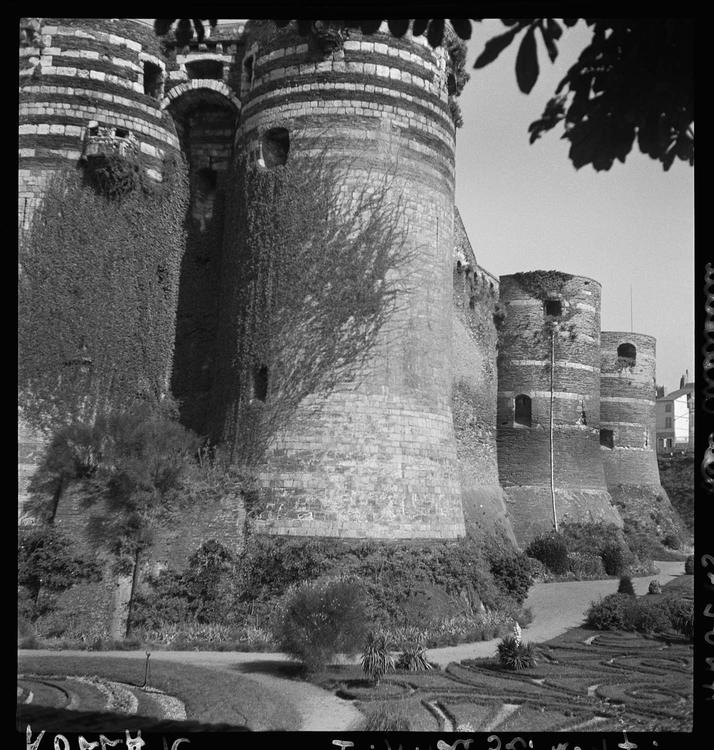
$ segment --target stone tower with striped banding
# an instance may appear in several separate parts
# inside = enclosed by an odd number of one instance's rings
[[[552,528],[555,522],[602,521],[622,526],[622,520],[608,492],[599,446],[600,396],[600,284],[592,279],[558,273],[531,272],[500,277],[500,300],[505,309],[505,317],[499,332],[498,381],[498,458],[500,479],[506,493],[516,536],[522,542]]]
[[[400,220],[408,238],[411,282],[371,353],[356,387],[339,385],[326,399],[310,394],[287,423],[281,426],[264,460],[256,467],[258,487],[266,498],[255,518],[256,529],[267,533],[382,538],[457,538],[465,533],[451,409],[451,275],[453,247],[455,129],[448,105],[447,56],[443,49],[432,50],[424,38],[397,39],[384,32],[364,37],[358,30],[331,52],[320,51],[291,27],[279,31],[271,22],[250,23],[243,36],[241,122],[236,147],[265,165],[266,140],[279,133],[294,160],[309,159],[315,148],[344,170],[343,192],[358,194],[369,182],[390,177],[389,201],[401,201]]]
[[[601,337],[600,410],[600,448],[608,489],[622,516],[632,525],[656,530],[658,537],[675,530],[678,524],[668,497],[661,485],[656,453],[656,420],[655,407],[656,389],[655,370],[656,342],[653,337],[640,333],[603,331]]]

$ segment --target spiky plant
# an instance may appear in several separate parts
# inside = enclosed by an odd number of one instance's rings
[[[367,636],[365,647],[361,659],[361,664],[363,670],[371,680],[378,684],[382,676],[389,671],[395,670],[395,661],[389,649],[386,637],[382,634],[376,635],[371,630]]]
[[[518,642],[514,636],[510,635],[503,638],[497,647],[499,659],[502,666],[509,670],[518,671],[535,666],[537,662],[535,655],[535,650],[533,644],[529,643]]]

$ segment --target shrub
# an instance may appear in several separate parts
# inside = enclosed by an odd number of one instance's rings
[[[371,630],[367,636],[365,645],[361,659],[361,665],[363,670],[371,680],[378,684],[382,676],[395,668],[395,661],[389,649],[386,637],[382,634],[376,636]]]
[[[634,597],[635,593],[631,578],[628,576],[622,576],[621,575],[617,593],[629,595]]]
[[[602,559],[599,555],[576,552],[570,552],[568,555],[568,563],[569,569],[578,579],[595,579],[605,576],[605,572]]]
[[[550,533],[538,537],[531,541],[526,550],[526,554],[539,560],[552,572],[559,575],[565,574],[568,570],[568,560],[567,556],[568,552],[566,545],[562,537],[558,534],[554,533]]]
[[[609,542],[602,548],[601,556],[606,574],[612,576],[619,576],[623,574],[627,566],[631,560],[627,550],[622,544],[615,542]]]
[[[665,546],[675,550],[681,549],[682,545],[681,539],[677,535],[673,533],[668,533],[662,540],[662,542]]]
[[[661,585],[657,579],[653,579],[649,584],[648,591],[649,594],[661,594]]]
[[[526,560],[531,577],[535,580],[543,580],[547,575],[547,570],[544,564],[539,560],[533,557],[526,556]]]
[[[525,644],[510,634],[504,638],[497,646],[499,661],[503,667],[510,670],[517,671],[535,666],[537,662],[535,656],[535,652],[533,644],[529,643]]]
[[[694,555],[689,555],[685,560],[684,570],[685,574],[689,575],[693,575],[694,571]]]
[[[365,709],[367,717],[363,731],[378,732],[401,732],[410,731],[410,726],[407,714],[401,703],[397,702],[378,701],[367,705]]]
[[[624,629],[625,625],[627,608],[631,605],[632,600],[630,596],[617,593],[608,595],[592,603],[586,615],[586,622],[588,626],[600,630],[611,630]]]
[[[18,577],[20,612],[32,622],[53,606],[54,596],[68,589],[80,581],[95,581],[101,579],[101,569],[96,560],[75,552],[75,546],[71,539],[62,533],[54,526],[41,525],[29,527],[21,527],[18,532]]]
[[[559,531],[570,553],[578,553],[584,555],[594,555],[599,556],[608,540],[616,539],[623,542],[622,531],[613,524],[599,523],[566,523],[561,525]]]
[[[632,630],[643,633],[665,632],[670,629],[670,619],[667,611],[658,604],[654,604],[638,600],[625,610],[624,622],[623,627],[627,630]]]
[[[399,647],[402,651],[395,664],[396,668],[407,671],[426,671],[432,669],[432,665],[428,661],[424,644],[425,638],[424,634],[420,632],[406,632],[404,637],[399,643]]]
[[[678,597],[668,596],[663,598],[663,606],[667,612],[671,626],[675,631],[688,638],[693,638],[694,630],[694,608],[692,600],[682,599]]]
[[[490,560],[490,570],[498,587],[520,604],[526,599],[530,587],[533,583],[533,578],[527,556],[523,554],[502,554]]]
[[[362,591],[357,583],[347,580],[325,580],[301,584],[288,592],[273,622],[273,634],[280,648],[294,658],[301,660],[309,671],[316,671],[322,668],[338,653],[354,654],[365,633]]]

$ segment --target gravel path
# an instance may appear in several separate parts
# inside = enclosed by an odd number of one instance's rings
[[[618,578],[592,581],[574,581],[534,584],[524,604],[532,610],[534,621],[523,630],[524,641],[544,642],[583,624],[585,613],[591,602],[602,596],[616,592],[619,584]],[[499,639],[428,650],[428,659],[444,667],[452,661],[495,656]],[[684,561],[660,561],[654,563],[660,570],[659,574],[633,578],[633,586],[637,595],[647,594],[650,581],[655,578],[663,585],[684,572]]]
[[[280,664],[290,660],[283,653],[266,653],[187,651],[154,651],[151,658],[211,668],[220,671],[239,671],[247,678],[279,691],[295,706],[302,718],[301,731],[347,731],[355,728],[363,715],[348,701],[342,700],[331,693],[308,683],[274,675],[269,671],[278,671]],[[558,583],[534,584],[524,605],[532,609],[534,620],[523,632],[524,640],[536,642],[546,641],[582,624],[585,612],[591,601],[616,591],[618,586],[617,578],[594,581],[573,581]],[[498,638],[489,641],[432,649],[428,653],[429,660],[445,667],[450,662],[473,658],[495,656]],[[683,561],[655,563],[660,569],[660,574],[632,579],[637,595],[646,593],[651,580],[656,577],[662,585],[683,573]],[[92,652],[92,656],[100,656],[145,659],[145,651]],[[62,651],[63,655],[87,656],[87,651]],[[57,652],[33,650],[22,652],[31,655],[53,654]]]

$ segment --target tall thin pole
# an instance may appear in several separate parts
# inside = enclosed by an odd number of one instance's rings
[[[633,311],[632,290],[632,284],[630,284],[630,305],[631,311],[630,309],[631,315],[630,314],[631,322],[630,320],[631,324],[630,328],[632,333],[634,331],[633,322]]]
[[[555,325],[551,331],[551,356],[550,379],[550,414],[549,437],[550,469],[550,484],[553,514],[554,526],[556,533],[558,532],[558,523],[556,510],[554,477],[554,378],[555,356]]]

